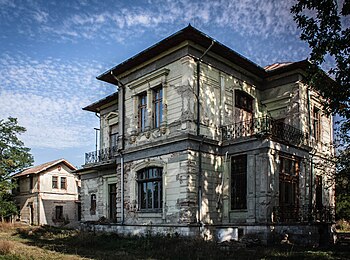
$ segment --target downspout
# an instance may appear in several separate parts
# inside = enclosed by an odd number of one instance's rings
[[[200,144],[199,142],[198,153],[198,204],[198,217],[197,222],[201,228],[202,225],[201,220],[201,218],[202,188],[202,158],[201,147],[204,139],[202,135],[201,140]],[[214,43],[214,41],[212,41],[211,45],[207,48],[205,52],[197,59],[196,69],[198,70],[196,71],[197,77],[197,89],[196,93],[197,99],[197,127],[196,131],[197,137],[200,137],[200,85],[200,63],[202,59],[207,53],[210,50]]]
[[[310,171],[309,190],[309,209],[310,219],[311,219],[312,203],[313,193],[312,195],[313,190],[313,186],[312,188],[313,182],[313,166],[314,168],[313,161],[313,155],[311,152],[310,161]],[[307,96],[308,114],[308,124],[309,132],[309,146],[313,135],[312,136],[311,118],[311,106],[310,89],[311,88],[307,87]]]
[[[121,174],[121,224],[124,224],[125,219],[124,216],[124,166],[124,158],[125,140],[125,86],[113,73],[111,70],[111,74],[113,78],[117,81],[119,89],[121,88],[122,102],[122,107],[121,105],[122,111],[122,118],[121,122],[122,124],[121,131],[122,141],[122,145],[120,151]]]

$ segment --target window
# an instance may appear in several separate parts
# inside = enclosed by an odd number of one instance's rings
[[[141,170],[137,172],[138,190],[138,194],[139,210],[160,210],[162,207],[162,168],[155,167],[153,168],[146,168]]]
[[[253,97],[252,97],[248,94],[244,92],[239,90],[235,90],[235,106],[242,109],[247,111],[249,112],[253,112]]]
[[[247,156],[245,155],[239,155],[241,156],[236,156],[231,158],[231,209],[246,209],[247,207],[246,195],[247,193]]]
[[[147,93],[145,92],[139,95],[138,116],[138,125],[139,129],[141,132],[145,131],[146,124],[147,118]]]
[[[320,139],[320,110],[315,107],[313,109],[313,124],[312,122],[313,129],[313,133],[312,133],[316,141],[319,141]]]
[[[96,213],[96,194],[91,194],[90,201],[90,213],[91,215],[95,215]]]
[[[162,103],[162,88],[157,88],[153,90],[153,127],[155,128],[159,128],[162,122],[162,116],[163,112]]]
[[[33,175],[30,175],[29,178],[29,189],[33,189]]]
[[[315,181],[316,189],[315,187],[316,197],[316,209],[322,209],[323,205],[322,199],[323,195],[322,178],[322,176],[318,175],[317,174]]]
[[[114,221],[116,220],[117,206],[117,201],[116,203],[117,197],[117,193],[116,184],[109,184],[109,216],[110,220]]]
[[[61,177],[61,184],[60,182],[61,186],[60,184],[61,189],[67,189],[67,182],[66,177]]]
[[[57,189],[58,189],[58,177],[56,176],[52,176],[52,188]]]
[[[56,206],[55,209],[55,220],[61,220],[65,219],[63,217],[63,206]]]
[[[280,162],[279,179],[280,183],[279,184],[279,200],[280,206],[284,208],[285,212],[287,210],[289,211],[298,206],[298,199],[297,201],[298,193],[298,187],[299,183],[298,179],[299,171],[299,162],[290,158],[280,156]]]
[[[118,134],[118,125],[116,124],[109,126],[110,140],[110,147],[112,148],[117,146]]]

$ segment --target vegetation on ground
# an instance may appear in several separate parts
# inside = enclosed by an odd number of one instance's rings
[[[219,244],[212,242],[207,242],[200,239],[189,239],[181,237],[153,237],[149,236],[141,237],[121,237],[114,233],[105,233],[81,232],[77,230],[64,229],[48,227],[15,226],[11,224],[2,224],[0,227],[0,259],[282,259],[286,258],[291,259],[347,259],[350,251],[346,246],[341,246],[326,248],[311,248],[292,245],[278,245],[267,247],[260,245],[246,245],[241,243],[230,242]]]

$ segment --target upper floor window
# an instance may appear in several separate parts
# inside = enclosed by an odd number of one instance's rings
[[[235,90],[235,106],[242,109],[247,111],[249,112],[253,112],[253,100],[255,99],[248,94],[240,90]]]
[[[246,209],[247,207],[247,156],[245,155],[240,155],[231,158],[231,209]]]
[[[58,189],[58,177],[56,176],[52,176],[52,188],[57,189]]]
[[[144,92],[139,95],[138,113],[138,125],[139,129],[141,132],[145,131],[147,116],[147,92]]]
[[[163,112],[162,105],[163,100],[162,102],[163,96],[162,89],[161,87],[153,90],[153,127],[156,128],[160,127],[160,126],[162,122],[162,116]]]
[[[118,125],[116,124],[111,126],[110,127],[110,147],[115,147],[117,146],[118,136]]]
[[[162,208],[162,168],[158,167],[152,168],[146,168],[141,170],[137,172],[138,191],[138,195],[139,209],[142,210],[158,210]]]
[[[320,110],[318,108],[314,107],[312,113],[313,117],[312,121],[313,133],[312,133],[316,141],[319,141],[320,139]]]
[[[66,177],[61,177],[61,186],[60,184],[61,188],[62,189],[67,189],[67,181]]]

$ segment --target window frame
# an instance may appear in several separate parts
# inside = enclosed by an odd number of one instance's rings
[[[58,176],[52,176],[52,188],[54,189],[58,189]]]
[[[153,101],[152,100],[153,105],[152,112],[153,124],[153,128],[158,128],[160,127],[162,123],[163,111],[163,90],[162,86],[155,87],[157,88],[152,89]]]
[[[60,180],[60,189],[67,190],[67,177],[61,177]],[[61,181],[66,180],[63,182]],[[64,184],[64,186],[61,185]]]
[[[108,184],[108,202],[109,219],[112,221],[116,221],[117,219],[117,184],[115,183],[110,183],[112,184]]]
[[[146,130],[147,114],[147,91],[145,91],[139,94],[138,95],[138,128],[140,132],[144,132]]]
[[[138,201],[138,210],[145,212],[161,212],[163,207],[163,167],[147,167],[137,171],[137,179]],[[147,192],[151,191],[150,194]],[[151,201],[148,200],[151,199]],[[156,189],[157,186],[157,191]]]
[[[58,221],[62,221],[64,220],[63,207],[62,205],[57,205],[55,208],[55,220]]]
[[[94,193],[90,195],[90,215],[94,215],[96,214],[97,202],[96,194]]]
[[[29,190],[32,190],[34,187],[34,181],[33,174],[30,174],[29,177]]]
[[[300,160],[296,158],[292,158],[287,156],[280,155],[279,176],[279,206],[286,207],[298,207],[299,203],[299,191],[300,193],[299,186]],[[292,194],[287,194],[288,192],[292,192]]]
[[[315,106],[313,108],[312,114],[312,118],[313,136],[315,139],[315,141],[320,141],[321,135],[321,116],[320,112],[321,110]]]
[[[241,155],[231,156],[231,168],[230,191],[230,200],[231,198],[230,207],[231,210],[247,210],[247,154],[243,154]],[[239,184],[238,188],[234,188]]]
[[[254,103],[254,99],[252,96],[245,92],[241,90],[236,89],[234,93],[235,93],[235,107],[242,109],[248,112],[253,113],[254,108],[253,101]]]

